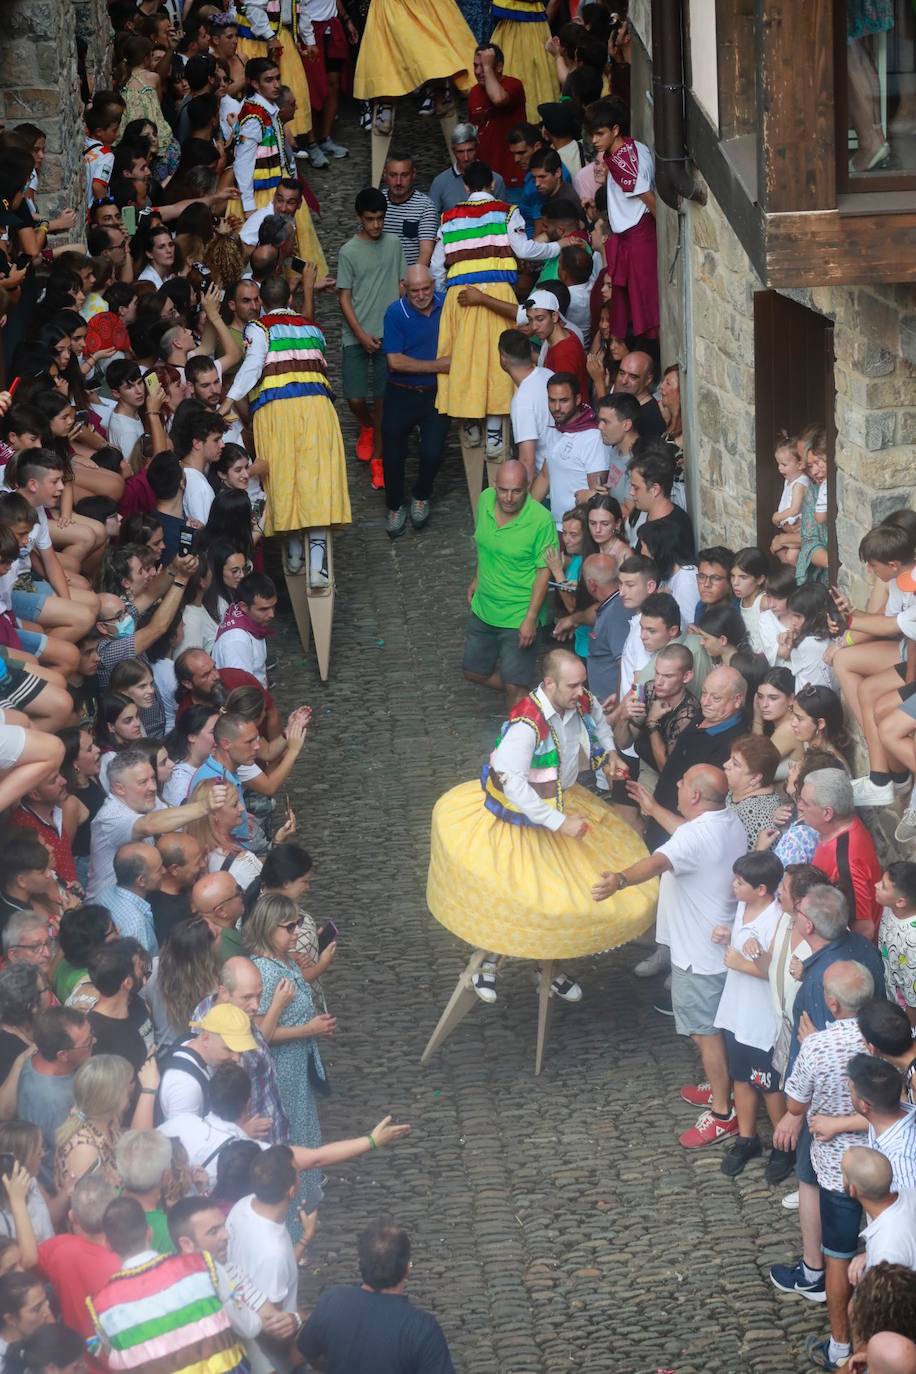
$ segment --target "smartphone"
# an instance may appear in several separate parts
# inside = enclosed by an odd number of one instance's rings
[[[86,409],[75,411],[74,426],[79,425],[81,426],[87,424],[89,420],[89,411]]]
[[[123,206],[121,213],[121,218],[125,231],[129,236],[133,236],[136,232],[137,224],[137,214],[136,209],[133,205]]]
[[[13,264],[17,270],[26,270],[32,263],[32,255],[26,252],[18,254]]]
[[[145,375],[144,379],[147,390],[150,394],[154,395],[158,393],[162,390],[161,384],[154,370],[152,370]]]
[[[338,929],[333,921],[329,920],[321,929],[318,933],[317,942],[319,953],[323,952],[329,945],[337,941],[339,937],[339,933]]]
[[[307,265],[307,261],[297,257],[292,257],[290,260],[290,265],[293,270],[299,273],[303,273]]]
[[[189,555],[192,551],[194,532],[191,528],[183,528],[179,534],[179,555],[184,556]]]
[[[644,704],[646,700],[646,685],[643,683],[637,685],[637,699],[639,702]]]
[[[11,1153],[3,1151],[0,1155],[0,1175],[10,1177],[13,1168],[17,1158]]]

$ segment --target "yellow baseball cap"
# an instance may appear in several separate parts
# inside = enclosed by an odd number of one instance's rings
[[[234,1005],[227,1003],[217,1003],[200,1020],[190,1022],[191,1029],[202,1030],[221,1036],[228,1049],[234,1053],[242,1053],[257,1050],[257,1045],[251,1033],[250,1018],[244,1011]]]

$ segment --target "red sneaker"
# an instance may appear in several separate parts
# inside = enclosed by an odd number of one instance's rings
[[[678,1136],[679,1143],[686,1149],[698,1149],[737,1135],[738,1131],[737,1118],[733,1110],[728,1120],[722,1121],[713,1116],[712,1111],[705,1111],[698,1119],[694,1126]]]
[[[361,426],[355,449],[356,457],[363,462],[369,462],[372,458],[374,447],[374,430],[372,426],[362,427]]]
[[[383,460],[379,458],[372,458],[370,464],[370,485],[373,490],[381,491],[385,490],[385,484]]]
[[[712,1092],[709,1082],[703,1082],[697,1085],[689,1084],[683,1085],[680,1090],[681,1099],[693,1106],[704,1108],[711,1106],[712,1100]]]

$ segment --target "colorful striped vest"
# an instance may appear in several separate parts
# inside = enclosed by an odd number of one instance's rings
[[[278,118],[274,117],[261,105],[251,100],[245,100],[240,109],[236,126],[237,139],[245,122],[255,119],[260,129],[260,135],[253,173],[253,192],[274,190],[282,178],[294,175],[287,164],[285,142]]]
[[[493,199],[463,202],[442,214],[441,227],[446,269],[446,289],[456,286],[494,282],[515,283],[518,274],[517,263],[510,244],[507,229],[508,219],[514,208],[511,204]]]
[[[268,337],[268,355],[261,378],[249,397],[249,406],[252,413],[269,402],[308,396],[324,396],[333,401],[333,395],[328,378],[325,358],[326,340],[320,328],[306,317],[287,311],[277,311],[264,316],[254,323],[264,329]]]
[[[531,727],[535,734],[535,746],[527,779],[538,794],[555,805],[560,812],[565,811],[565,794],[560,778],[560,754],[559,739],[534,695],[530,694],[513,708],[500,729],[497,746],[511,725],[521,722]],[[485,807],[499,818],[512,824],[529,826],[533,824],[505,795],[500,785],[500,775],[492,768],[492,756],[484,766],[481,776]],[[588,746],[590,766],[597,769],[606,759],[606,751],[597,739],[591,708],[596,699],[585,689],[577,699],[576,707]]]
[[[494,25],[503,21],[526,22],[547,22],[544,0],[493,0],[492,9],[492,20]]]
[[[133,1374],[228,1374],[243,1363],[245,1356],[218,1295],[218,1278],[209,1253],[156,1256],[132,1267],[121,1269],[86,1305],[101,1337],[101,1347],[108,1369]]]
[[[262,40],[255,35],[247,21],[246,11],[244,3],[237,3],[236,8],[238,27],[238,37],[257,42]],[[274,36],[278,34],[281,23],[281,5],[280,0],[267,0],[264,10]],[[293,8],[295,13],[296,4]]]

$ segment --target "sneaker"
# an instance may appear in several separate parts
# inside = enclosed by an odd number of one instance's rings
[[[373,490],[382,491],[385,489],[385,484],[383,460],[379,458],[372,458],[370,464],[370,485]]]
[[[407,508],[402,506],[395,510],[389,510],[386,517],[386,532],[391,540],[398,538],[406,532],[407,518]]]
[[[813,1281],[806,1278],[803,1263],[800,1259],[794,1266],[776,1264],[770,1267],[769,1272],[770,1281],[780,1291],[791,1294],[798,1294],[812,1301],[820,1303],[826,1302],[825,1274],[822,1270]]]
[[[880,786],[873,783],[868,775],[853,780],[852,786],[853,794],[853,802],[856,807],[876,807],[892,805],[895,796],[893,783],[889,782]]]
[[[428,523],[430,516],[430,502],[426,500],[419,500],[413,499],[410,505],[410,517],[413,527],[418,530],[423,528]]]
[[[502,429],[498,430],[492,430],[488,429],[486,436],[486,455],[487,459],[495,459],[501,456],[504,450]]]
[[[764,1175],[767,1182],[774,1185],[784,1182],[793,1172],[795,1164],[795,1151],[786,1151],[773,1147],[764,1170]]]
[[[762,1146],[758,1137],[743,1137],[739,1135],[722,1160],[720,1166],[720,1172],[729,1177],[736,1177],[743,1171],[749,1161],[762,1154]]]
[[[836,1371],[842,1367],[830,1358],[830,1338],[819,1338],[814,1335],[807,1335],[805,1342],[805,1351],[808,1357],[815,1366],[828,1371]],[[849,1357],[844,1357],[843,1362],[844,1367]]]
[[[895,840],[900,843],[910,843],[916,840],[916,805],[911,804],[904,812],[895,830]]]
[[[363,462],[368,462],[373,458],[374,444],[374,427],[361,425],[355,448],[356,457]]]
[[[576,1003],[582,1000],[583,993],[580,985],[568,977],[564,972],[554,978],[551,983],[550,994],[570,1003]]]
[[[666,972],[670,964],[670,956],[668,947],[660,944],[653,953],[640,961],[633,969],[635,976],[643,979],[653,977]]]
[[[670,991],[671,990],[663,988],[662,992],[654,999],[652,1005],[654,1010],[658,1013],[672,1018],[674,1014]]]
[[[712,1100],[712,1091],[709,1082],[703,1082],[696,1085],[688,1084],[683,1085],[680,1090],[680,1098],[694,1107],[705,1108],[711,1106]]]
[[[678,1142],[686,1149],[698,1149],[710,1144],[716,1143],[737,1135],[738,1129],[737,1118],[733,1110],[727,1120],[721,1120],[713,1116],[710,1110],[701,1114],[694,1126],[679,1135]]]
[[[910,791],[913,785],[913,778],[911,774],[907,773],[906,778],[899,781],[892,781],[892,785],[894,789],[895,795],[900,796]]]
[[[308,576],[309,586],[315,590],[326,590],[330,585],[330,579],[328,570],[325,564],[320,569],[314,570],[310,570]]]
[[[454,111],[454,98],[450,82],[446,82],[445,86],[438,86],[434,88],[434,112],[438,118],[445,118]]]
[[[472,977],[472,985],[477,996],[485,1003],[491,1005],[497,1001],[496,976],[496,965],[485,963],[481,966],[481,970]]]
[[[461,427],[461,440],[464,446],[470,448],[475,448],[480,447],[483,442],[483,437],[482,428],[479,422],[472,421],[463,423]]]
[[[360,105],[359,125],[362,131],[370,131],[372,124],[372,112],[369,102],[363,101]]]
[[[345,158],[349,156],[349,149],[335,142],[332,137],[328,136],[320,141],[320,148],[327,158],[337,160]]]
[[[797,1189],[785,1195],[781,1199],[781,1205],[785,1210],[796,1211],[799,1209],[799,1190]]]
[[[373,114],[373,124],[375,132],[382,136],[388,136],[393,132],[394,112],[392,103],[377,102]]]
[[[316,169],[323,169],[329,167],[329,160],[327,156],[320,145],[318,143],[308,146],[307,153],[311,166]]]

